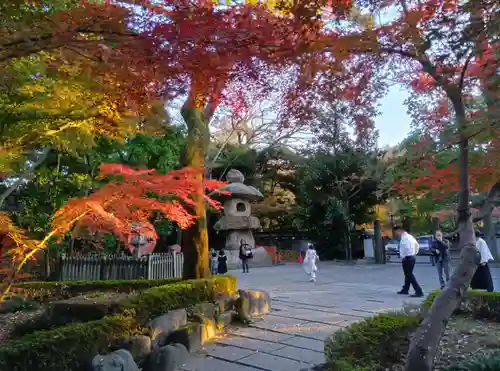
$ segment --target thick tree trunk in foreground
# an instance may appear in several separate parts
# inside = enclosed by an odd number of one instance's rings
[[[427,315],[418,328],[410,344],[405,371],[432,371],[433,362],[441,339],[449,319],[459,304],[468,288],[479,262],[477,250],[475,246],[475,237],[469,205],[469,183],[468,160],[468,140],[465,133],[466,121],[464,107],[459,94],[453,96],[449,95],[453,103],[461,136],[459,156],[460,186],[458,212],[458,221],[460,237],[459,245],[461,249],[460,261],[445,289],[436,297]]]
[[[199,178],[199,190],[198,195],[195,200],[196,206],[193,211],[197,219],[196,223],[188,229],[182,233],[182,250],[184,254],[183,278],[188,279],[209,277],[210,273],[209,266],[208,238],[205,199],[203,197],[204,192],[203,183],[203,172],[201,172]],[[183,107],[182,111],[182,115],[188,127],[188,136],[187,140],[185,164],[187,166],[203,169],[205,164],[205,154],[208,143],[208,125],[202,109],[195,107]]]

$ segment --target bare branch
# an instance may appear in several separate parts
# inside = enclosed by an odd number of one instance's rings
[[[42,152],[39,156],[36,162],[30,168],[26,169],[23,173],[19,175],[18,179],[10,186],[0,195],[0,209],[1,209],[6,199],[22,184],[26,181],[32,179],[35,175],[35,170],[44,163],[48,156],[50,152],[50,148],[44,148]]]
[[[491,188],[489,192],[486,200],[483,205],[475,216],[473,216],[473,221],[474,223],[478,222],[482,220],[490,213],[491,213],[495,206],[494,203],[497,199],[500,194],[500,182],[496,182]]]
[[[472,59],[474,55],[472,52],[470,52],[465,62],[461,72],[460,79],[458,85],[459,89],[462,90],[464,81],[465,75],[467,71],[468,66]]]

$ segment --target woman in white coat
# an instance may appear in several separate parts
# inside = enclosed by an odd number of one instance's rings
[[[316,274],[317,270],[316,261],[319,261],[319,257],[318,257],[317,253],[312,244],[309,244],[308,247],[303,263],[304,271],[305,269],[306,274],[310,276],[310,281],[315,283],[316,279]]]

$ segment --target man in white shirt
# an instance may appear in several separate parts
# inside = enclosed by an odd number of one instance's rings
[[[419,250],[419,245],[415,238],[404,230],[401,226],[396,226],[394,229],[396,236],[400,241],[399,246],[399,252],[402,262],[402,266],[405,278],[402,290],[397,293],[405,296],[409,294],[410,285],[413,286],[415,293],[410,296],[413,297],[422,297],[424,296],[423,292],[414,275],[413,272],[415,264],[415,258]]]
[[[472,279],[470,285],[472,289],[483,290],[490,292],[494,291],[493,281],[489,267],[488,262],[494,260],[490,250],[485,240],[481,237],[481,233],[477,230],[475,231],[476,239],[476,247],[480,254],[480,262]]]

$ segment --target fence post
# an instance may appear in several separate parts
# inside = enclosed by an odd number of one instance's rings
[[[149,280],[151,279],[152,263],[151,256],[149,253],[146,257],[146,279]]]
[[[64,264],[66,255],[64,253],[59,257],[58,262],[59,265],[58,268],[57,280],[59,281],[63,281],[64,279]]]
[[[99,279],[101,280],[105,280],[106,261],[106,257],[104,256],[99,259],[100,266],[99,273]]]

